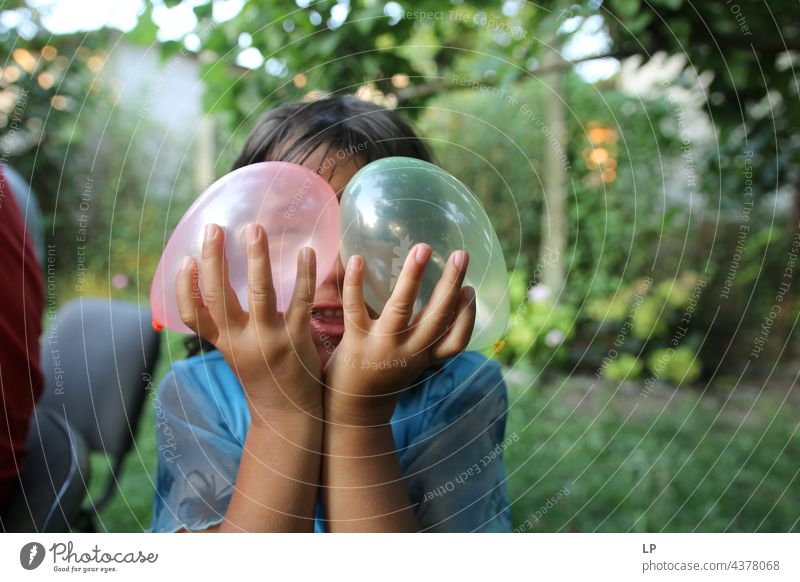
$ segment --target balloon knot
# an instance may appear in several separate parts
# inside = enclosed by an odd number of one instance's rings
[[[504,349],[506,345],[506,341],[505,339],[501,339],[494,342],[493,347],[493,354],[496,355],[500,354]]]
[[[159,332],[163,331],[164,327],[161,323],[157,321],[155,317],[153,317],[152,320],[152,327],[154,331],[158,333]]]

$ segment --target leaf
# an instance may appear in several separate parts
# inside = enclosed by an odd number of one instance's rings
[[[658,6],[662,6],[669,9],[674,10],[678,10],[683,4],[685,0],[650,0],[653,5]]]
[[[149,45],[155,42],[158,28],[152,19],[152,6],[148,6],[144,13],[140,16],[136,27],[126,34],[125,38],[131,42],[144,45]]]
[[[162,62],[167,60],[174,55],[180,51],[183,47],[182,42],[174,40],[169,40],[160,44],[160,58]]]
[[[613,8],[618,14],[624,18],[630,18],[636,16],[640,10],[640,0],[613,0],[611,4]]]
[[[316,35],[312,41],[313,45],[313,49],[315,53],[322,56],[334,54],[340,43],[341,37],[336,31],[329,30],[321,34]]]
[[[206,18],[210,18],[212,15],[212,11],[213,7],[210,1],[209,3],[205,4],[198,5],[193,7],[193,10],[198,20],[202,20]]]
[[[630,34],[636,35],[645,29],[652,20],[654,15],[653,11],[647,11],[643,11],[634,17],[628,18],[625,20],[625,24]]]
[[[683,52],[689,50],[689,40],[691,29],[690,24],[684,20],[677,20],[671,23],[670,28]]]

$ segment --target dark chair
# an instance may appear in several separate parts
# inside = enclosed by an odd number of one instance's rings
[[[76,519],[85,496],[89,477],[89,455],[87,446],[80,434],[69,426],[63,417],[46,408],[38,407],[31,419],[26,447],[28,452],[23,473],[20,479],[20,485],[12,495],[5,511],[0,517],[0,529],[6,532],[28,532],[51,533],[70,531]]]
[[[111,499],[117,487],[123,460],[131,448],[159,352],[160,335],[151,328],[151,314],[148,309],[126,302],[97,298],[81,298],[68,303],[57,312],[54,319],[47,320],[42,345],[42,366],[45,377],[45,389],[40,406],[56,411],[84,438],[90,450],[106,453],[110,458],[111,470],[101,494],[81,511],[82,529],[93,530],[95,513]]]

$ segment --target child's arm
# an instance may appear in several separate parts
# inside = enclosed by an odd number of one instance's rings
[[[351,257],[345,277],[343,292],[343,307],[345,314],[345,335],[326,366],[324,458],[322,471],[324,508],[330,531],[415,531],[419,529],[404,483],[396,453],[390,420],[399,396],[433,361],[453,356],[465,349],[471,335],[475,317],[474,290],[461,288],[469,259],[465,251],[458,251],[451,256],[428,304],[413,322],[409,324],[423,272],[430,255],[430,246],[417,244],[407,259],[396,287],[380,318],[371,321],[364,304],[362,287],[363,261],[360,257]]]
[[[186,261],[177,278],[178,303],[182,321],[191,329],[215,345],[239,379],[245,391],[252,420],[248,431],[232,498],[218,531],[312,531],[320,469],[320,455],[322,435],[322,409],[321,365],[312,341],[309,320],[315,285],[315,259],[312,249],[304,249],[298,257],[298,275],[292,303],[285,316],[277,311],[266,235],[260,226],[246,229],[249,285],[249,314],[242,309],[229,283],[224,255],[224,233],[217,225],[208,225],[202,258],[203,288],[200,293],[198,267],[194,260]]]

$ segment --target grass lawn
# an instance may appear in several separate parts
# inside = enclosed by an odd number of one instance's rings
[[[602,383],[591,378],[564,377],[538,382],[516,373],[509,378],[510,406],[507,434],[519,437],[505,450],[509,492],[513,508],[514,527],[521,531],[800,531],[800,434],[791,387],[759,391],[759,386],[741,387],[733,392],[701,397],[699,389],[661,385],[645,397],[639,385]],[[156,458],[152,400],[148,398],[134,449],[125,461],[119,491],[97,518],[98,531],[140,531],[149,528]],[[169,367],[169,360],[183,357],[179,336],[168,335],[156,378],[155,387]],[[109,462],[101,455],[92,457],[92,495],[98,495]]]
[[[508,447],[505,458],[515,527],[522,531],[622,532],[627,531],[800,531],[800,441],[796,398],[790,386],[772,387],[761,392],[758,386],[743,387],[723,395],[701,396],[699,389],[661,385],[645,398],[638,384],[593,383],[594,378],[564,378],[548,383],[546,388],[524,382],[510,382],[509,434],[517,433],[521,439]]]

